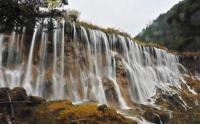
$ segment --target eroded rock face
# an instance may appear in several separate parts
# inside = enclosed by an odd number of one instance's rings
[[[190,73],[193,75],[195,75],[195,73],[199,73],[200,75],[200,53],[183,53],[179,60],[180,60],[180,62],[185,68],[186,66],[186,68],[189,72]]]
[[[196,79],[192,79],[191,77],[185,77],[185,79],[187,82],[187,84],[193,88],[195,92],[198,92],[196,93],[200,94],[200,80]]]
[[[164,124],[169,122],[170,120],[170,114],[166,112],[162,112],[158,110],[157,110],[154,108],[147,108],[145,109],[144,107],[144,111],[145,111],[143,115],[145,119],[146,119],[151,122],[157,124],[163,124],[164,122]]]
[[[127,75],[128,75],[127,72],[126,68],[124,64],[120,55],[117,55],[116,58],[116,72],[117,76],[116,74],[117,81],[120,87],[121,92],[128,105],[131,106],[134,104],[132,100],[131,99],[130,87],[131,85],[129,80],[128,82]]]
[[[111,80],[105,77],[103,77],[102,80],[105,92],[105,94],[107,98],[109,103],[115,105],[118,103],[118,98],[117,94],[115,90],[114,82]]]

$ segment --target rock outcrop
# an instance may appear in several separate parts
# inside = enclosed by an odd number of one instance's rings
[[[113,109],[110,108],[105,105],[98,106],[94,104],[91,103],[79,105],[73,105],[70,101],[66,100],[60,101],[47,102],[42,98],[34,96],[28,96],[26,92],[23,88],[18,87],[13,89],[12,90],[8,88],[0,88],[0,120],[0,124],[8,124],[8,120],[10,120],[11,115],[10,110],[12,109],[14,113],[14,119],[16,123],[17,124],[72,124],[89,124],[87,123],[94,124],[135,124],[135,122],[131,120],[126,119],[126,118],[119,114]],[[8,96],[9,94],[11,97],[12,103],[7,103],[9,101]],[[13,109],[9,107],[12,104],[14,108]],[[6,102],[5,105],[1,103]]]

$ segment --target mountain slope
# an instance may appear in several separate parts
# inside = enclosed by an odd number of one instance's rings
[[[172,50],[185,51],[199,51],[200,49],[200,4],[199,0],[185,0],[180,2],[171,9],[166,13],[161,15],[155,20],[154,20],[152,24],[145,28],[141,33],[136,36],[136,39],[142,40],[147,42],[151,42],[166,46],[168,48]]]

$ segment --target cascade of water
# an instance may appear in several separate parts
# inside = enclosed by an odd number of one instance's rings
[[[82,71],[81,74],[81,81],[83,88],[83,101],[88,101],[88,95],[89,83],[89,79],[90,77],[89,76],[86,72]]]
[[[61,84],[59,90],[60,88],[60,96],[62,100],[64,97],[64,90],[65,84],[64,75],[65,61],[65,50],[64,52],[65,46],[65,20],[62,20],[62,27],[63,25],[62,30],[62,36],[61,51],[61,77],[60,82]]]
[[[56,98],[58,94],[57,93],[57,86],[58,88],[57,84],[58,85],[57,81],[58,83],[58,78],[57,65],[57,61],[58,59],[57,54],[57,50],[58,36],[59,30],[56,28],[55,30],[54,28],[53,35],[54,50],[53,63],[53,78],[52,76],[53,80],[53,99],[58,99]],[[59,27],[58,26],[58,22],[56,22],[58,21],[54,22],[55,27]]]
[[[93,31],[89,30],[90,34],[90,37],[88,37],[87,32],[85,28],[81,27],[82,36],[83,34],[84,36],[84,40],[86,41],[87,47],[87,53],[89,65],[89,73],[94,76],[93,81],[97,83],[92,83],[92,92],[93,94],[100,103],[107,103],[107,101],[105,96],[104,85],[103,87],[102,77],[107,78],[113,82],[115,90],[116,90],[120,106],[123,108],[127,107],[126,103],[123,98],[121,94],[121,92],[115,76],[117,74],[112,74],[115,73],[115,62],[114,58],[111,54],[111,52],[109,44],[108,39],[105,33],[96,31]],[[84,93],[87,93],[87,87],[83,87]],[[81,83],[85,86],[87,86],[87,85],[83,83],[88,83],[86,82]],[[112,61],[113,59],[114,63],[112,63]],[[94,70],[91,68],[94,67]],[[106,53],[105,54],[105,55],[102,54]],[[86,95],[87,94],[83,95],[86,96]]]
[[[65,46],[64,47],[65,43],[65,34],[64,36],[65,30],[65,22],[66,21],[62,20],[62,25],[60,26],[62,26],[60,30],[59,31],[55,31],[54,38],[54,63],[55,61],[54,66],[54,81],[58,81],[56,82],[54,82],[53,85],[54,89],[53,94],[54,95],[53,98],[56,99],[61,99],[65,98],[65,86],[64,71],[65,65],[64,67],[65,61],[65,50],[64,52]],[[61,47],[60,51],[59,62],[60,65],[58,70],[60,71],[57,74],[57,62],[56,62],[57,57],[56,53],[57,55],[57,39],[56,37],[61,37],[59,38],[58,39],[61,40],[60,47]],[[58,33],[61,35],[58,36],[57,32]],[[59,75],[58,77],[57,79],[57,75]]]
[[[47,32],[43,31],[42,32],[42,38],[40,48],[40,61],[39,65],[38,74],[36,82],[36,87],[35,94],[38,96],[44,96],[43,91],[44,91],[45,83],[44,79],[45,77],[45,70],[47,58],[47,48],[48,36]]]
[[[80,96],[78,92],[78,84],[77,86],[78,82],[77,84],[77,79],[74,78],[70,72],[70,80],[72,84],[72,96],[73,94],[72,98],[73,96],[73,101],[76,102],[80,102],[81,100]]]
[[[97,31],[88,31],[93,33],[90,34],[90,39],[91,43],[90,46],[94,46],[93,47],[91,51],[92,52],[90,57],[94,59],[90,60],[91,61],[91,65],[93,65],[90,67],[95,67],[91,71],[93,77],[92,78],[92,90],[91,88],[92,93],[95,97],[99,103],[103,104],[107,104],[107,101],[104,89],[103,87],[102,78],[103,77],[102,72],[103,67],[102,66],[103,62],[102,64],[103,56],[101,55],[102,51],[101,40],[102,40],[100,34],[99,35]]]
[[[27,92],[32,94],[50,98],[54,100],[63,99],[67,97],[71,98],[74,102],[85,101],[95,101],[101,104],[108,104],[114,101],[121,108],[128,108],[129,102],[145,103],[149,99],[156,94],[156,89],[159,88],[169,92],[170,90],[169,86],[173,86],[180,87],[181,74],[179,70],[179,63],[178,57],[163,50],[157,48],[140,45],[128,38],[121,36],[122,35],[107,34],[101,31],[88,29],[83,27],[77,28],[74,22],[73,27],[73,44],[70,50],[68,44],[71,45],[71,41],[65,41],[65,20],[55,21],[54,26],[62,28],[57,28],[53,29],[53,43],[51,44],[48,40],[48,32],[39,32],[37,26],[34,30],[25,72],[22,70],[24,61],[19,65],[19,69],[17,65],[10,71],[7,66],[4,72],[2,69],[2,56],[4,47],[3,42],[4,37],[0,34],[0,87],[4,86],[8,86],[12,88],[16,86],[23,86],[27,91]],[[16,43],[17,51],[21,57],[26,55],[22,51],[24,36],[25,32],[21,35],[23,36],[17,35],[13,31],[8,47],[13,48]],[[34,65],[34,69],[38,69],[36,73],[33,73],[33,62],[35,55],[39,55],[38,63]],[[34,51],[38,46],[36,40],[38,33],[41,33],[41,42],[39,45],[38,51]],[[8,51],[8,60],[9,64],[13,55],[14,55],[10,48]],[[53,57],[53,65],[46,64],[50,57]],[[52,76],[50,83],[45,83],[49,75]],[[19,83],[22,76],[24,74],[23,84]],[[52,51],[48,46],[49,44],[53,46],[52,53],[47,53]],[[124,71],[122,76],[117,71]],[[46,95],[47,91],[45,91],[48,87],[50,92]],[[64,53],[69,51],[73,53],[66,54]],[[125,82],[121,82],[120,78],[122,78]],[[6,77],[7,82],[3,81]],[[109,99],[112,95],[112,100]],[[37,81],[34,83],[31,81]]]
[[[26,28],[24,27],[23,29],[21,38],[19,48],[19,56],[22,60],[23,54],[23,44],[26,33]]]
[[[168,89],[167,85],[178,85],[179,80],[180,76],[180,73],[178,69],[178,61],[176,57],[174,55],[166,53],[164,50],[156,49],[158,48],[153,48],[154,53],[151,52],[149,48],[143,48],[139,45],[136,44],[129,40],[128,42],[130,47],[128,52],[129,56],[128,55],[129,61],[128,61],[124,58],[123,61],[127,69],[129,77],[128,77],[131,82],[132,87],[131,88],[132,93],[131,94],[133,100],[140,103],[144,103],[145,101],[156,93],[156,87],[162,88],[162,89],[166,90]],[[120,42],[124,42],[123,40]]]
[[[32,78],[32,67],[33,53],[35,43],[36,37],[38,31],[38,27],[36,26],[34,30],[33,36],[32,38],[30,50],[29,55],[28,61],[26,69],[25,77],[23,82],[23,86],[27,91],[29,93],[33,93],[33,89],[31,88],[33,88],[31,84]]]
[[[106,57],[107,65],[106,65],[107,67],[104,72],[108,78],[109,79],[112,81],[113,81],[114,87],[116,91],[120,106],[120,107],[126,109],[124,108],[128,108],[124,99],[122,96],[119,85],[118,84],[116,80],[116,73],[115,68],[116,70],[116,66],[115,57],[114,59],[113,55],[110,55],[111,53],[110,47],[108,41],[108,39],[105,33],[102,34],[102,35],[104,43],[105,49],[105,51],[104,49]]]
[[[17,32],[13,31],[10,37],[9,41],[5,42],[7,43],[6,49],[5,47],[3,51],[3,57],[5,63],[5,61],[8,62],[4,65],[6,65],[6,68],[4,68],[3,75],[3,79],[5,83],[5,86],[12,88],[21,86],[21,82],[22,68],[22,64],[20,64],[20,55],[19,51],[21,50],[19,45],[21,40],[22,43],[23,41],[23,40],[20,33],[15,33]]]
[[[4,48],[3,41],[4,43],[4,36],[2,35],[0,35],[0,87],[5,87],[5,82],[3,78],[3,73],[2,64],[3,56],[2,56]]]
[[[14,61],[13,58],[14,60],[14,54],[15,46],[14,48],[16,37],[16,33],[14,30],[11,35],[10,41],[8,45],[8,46],[7,50],[8,48],[7,53],[8,51],[7,61],[6,65],[8,65],[15,62]]]
[[[3,56],[2,56],[4,48],[3,42],[4,38],[3,35],[0,35],[0,69],[2,66],[2,61],[3,57],[2,59]]]

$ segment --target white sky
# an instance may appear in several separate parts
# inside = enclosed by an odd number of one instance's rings
[[[113,27],[122,31],[124,31],[134,35],[138,34],[143,28],[162,13],[166,12],[174,5],[179,1],[181,0],[69,0],[69,7],[73,9],[75,9],[81,12],[81,19],[88,22],[104,27]]]

